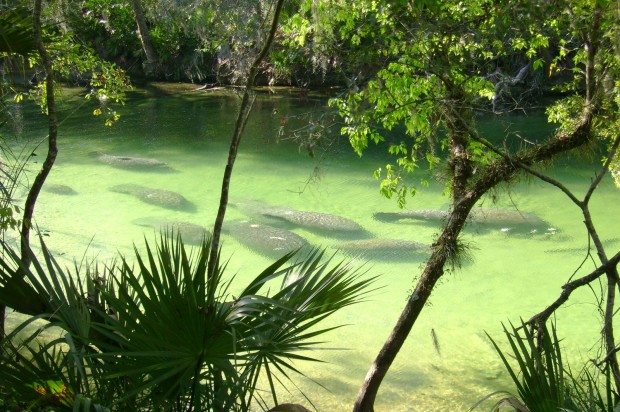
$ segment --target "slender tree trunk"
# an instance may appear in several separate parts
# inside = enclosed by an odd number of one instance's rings
[[[29,191],[24,207],[21,230],[21,260],[27,267],[31,263],[30,252],[30,230],[32,226],[32,220],[37,199],[42,187],[54,164],[57,154],[57,119],[54,92],[54,79],[51,59],[45,47],[42,39],[41,18],[42,0],[35,0],[33,11],[33,33],[37,50],[41,57],[46,76],[45,84],[46,88],[47,109],[48,119],[48,152],[44,162]],[[0,337],[5,337],[5,316],[6,308],[0,304]]]
[[[353,408],[353,412],[373,412],[377,393],[383,380],[416,321],[437,282],[443,276],[447,255],[458,250],[456,241],[471,209],[482,196],[500,183],[510,180],[520,169],[520,165],[528,166],[552,158],[558,154],[586,144],[589,140],[596,101],[584,108],[580,121],[572,133],[561,132],[546,144],[537,146],[514,158],[507,156],[490,164],[468,188],[464,189],[461,199],[456,201],[447,223],[438,240],[433,247],[433,251],[423,273],[390,335],[372,365],[359,392]],[[458,130],[470,130],[470,125],[460,122],[456,125]],[[459,121],[458,115],[453,120]]]
[[[607,279],[607,294],[605,307],[602,333],[606,351],[605,362],[609,365],[616,389],[616,391],[620,389],[620,367],[616,347],[616,340],[614,336],[614,328],[613,319],[614,319],[616,296],[616,289],[620,280],[617,267],[613,267],[606,271]],[[605,248],[594,226],[588,205],[591,196],[594,189],[600,180],[598,178],[597,181],[593,182],[582,204],[582,210],[586,227],[596,249],[600,262],[604,265],[609,262]],[[612,150],[611,157],[617,147],[618,139],[617,139]],[[602,172],[599,176],[599,178],[603,176]]]
[[[249,71],[233,135],[231,142],[227,164],[225,168],[221,191],[218,213],[214,225],[210,255],[208,273],[211,277],[217,267],[221,232],[228,203],[230,183],[233,168],[242,134],[248,119],[254,100],[251,96],[254,83],[260,65],[266,56],[273,42],[278,25],[280,14],[283,6],[284,0],[278,0],[276,4],[268,36],[260,52],[255,59]]]
[[[614,332],[613,318],[615,313],[615,308],[616,288],[618,288],[620,277],[616,266],[606,271],[607,281],[607,290],[606,303],[604,313],[604,320],[602,332],[606,351],[605,362],[607,362],[613,377],[616,390],[620,389],[620,367],[618,360]],[[592,220],[588,205],[593,191],[603,175],[602,172],[592,184],[582,203],[582,210],[584,217],[584,222],[587,228],[589,234],[595,246],[600,262],[604,265],[609,262],[605,249]],[[617,139],[612,149],[612,153],[617,147]],[[608,166],[606,162],[604,172]]]
[[[606,354],[605,358],[612,374],[616,391],[620,388],[620,368],[618,363],[616,346],[614,334],[613,319],[615,312],[615,300],[616,288],[618,285],[616,279],[619,275],[616,267],[607,272],[607,279],[608,283],[607,288],[607,296],[604,317],[603,333],[605,344]]]
[[[142,6],[141,0],[131,0],[131,3],[138,31],[139,36],[146,58],[146,63],[144,68],[146,75],[153,75],[157,74],[159,63],[159,59],[151,41],[150,32],[147,25],[146,20]]]
[[[30,189],[25,203],[22,223],[21,238],[21,259],[26,265],[30,265],[30,258],[29,254],[30,246],[30,232],[35,205],[39,194],[47,177],[51,171],[57,155],[57,134],[58,130],[56,109],[54,91],[54,77],[51,59],[43,43],[41,29],[41,0],[35,0],[34,4],[33,19],[33,32],[37,49],[42,61],[46,76],[45,84],[46,86],[46,91],[48,123],[48,151],[40,171],[36,177]]]
[[[433,246],[433,252],[427,263],[424,271],[408,301],[395,326],[372,365],[359,392],[353,408],[354,412],[373,412],[375,399],[382,381],[409,334],[415,322],[422,311],[436,284],[443,274],[447,257],[457,248],[457,237],[465,223],[469,212],[475,203],[477,199],[471,198],[455,207],[451,214],[449,219],[438,240]]]

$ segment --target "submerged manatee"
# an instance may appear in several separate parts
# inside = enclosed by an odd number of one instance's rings
[[[542,219],[537,216],[530,213],[514,210],[498,209],[476,208],[471,211],[470,217],[474,222],[502,227],[507,226],[529,226],[533,228],[540,228],[545,230],[551,226]]]
[[[271,219],[272,222],[285,222],[297,227],[303,228],[321,234],[335,236],[366,236],[367,232],[357,223],[349,219],[340,216],[324,213],[316,212],[300,211],[289,207],[269,205],[258,201],[244,201],[235,203],[234,206],[249,215]]]
[[[398,239],[388,239],[376,238],[374,239],[367,239],[342,242],[333,247],[350,256],[376,260],[390,260],[388,261],[418,259],[426,256],[430,251],[430,246],[413,241]]]
[[[262,217],[275,214],[279,214],[284,213],[293,209],[285,207],[270,205],[266,203],[258,201],[252,200],[243,200],[239,201],[230,203],[230,205],[238,209],[245,214],[254,218],[258,217]]]
[[[51,193],[62,195],[76,195],[77,193],[74,189],[66,185],[62,184],[45,184],[43,187],[44,190]]]
[[[134,184],[121,184],[110,188],[111,191],[131,195],[136,197],[146,203],[155,205],[171,209],[184,210],[191,210],[195,209],[194,205],[181,195],[172,191],[150,188]]]
[[[546,253],[577,255],[584,255],[588,253],[596,253],[596,249],[595,245],[584,244],[580,247],[563,247],[543,250]],[[615,237],[610,239],[602,240],[603,247],[612,247],[620,241],[620,238]],[[568,237],[564,240],[569,240],[573,241],[573,238]]]
[[[447,211],[428,209],[422,210],[409,210],[397,212],[377,212],[373,214],[373,219],[386,222],[396,222],[401,220],[412,219],[416,220],[436,222],[445,220],[448,215]]]
[[[101,162],[109,165],[115,167],[126,169],[146,171],[158,171],[169,172],[173,170],[165,163],[156,159],[139,157],[123,156],[111,155],[99,152],[94,152],[93,155]]]
[[[210,237],[211,233],[204,227],[190,222],[180,221],[175,221],[157,218],[140,218],[133,220],[133,223],[139,226],[152,228],[168,237],[180,234],[182,239],[185,244],[198,245],[196,246],[202,245],[204,239]]]
[[[476,229],[498,229],[503,232],[510,233],[517,233],[538,234],[536,233],[553,234],[556,230],[551,225],[539,217],[529,213],[514,210],[483,208],[473,208],[470,213],[468,223],[468,227],[473,227]],[[449,211],[427,209],[425,210],[413,210],[397,212],[374,213],[373,217],[377,220],[389,222],[395,222],[409,219],[436,224],[446,220],[449,215]]]
[[[223,229],[240,242],[257,252],[270,257],[275,257],[279,258],[288,253],[308,245],[307,241],[300,236],[287,230],[244,220],[226,223]]]

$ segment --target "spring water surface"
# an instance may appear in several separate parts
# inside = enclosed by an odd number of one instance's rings
[[[132,93],[126,105],[118,110],[122,117],[113,127],[105,127],[101,119],[90,115],[94,107],[77,97],[66,99],[60,110],[59,156],[47,184],[68,186],[76,193],[68,195],[44,190],[35,209],[35,223],[46,235],[47,246],[66,263],[86,257],[107,261],[120,253],[131,257],[132,245],[154,240],[154,229],[134,224],[139,219],[184,221],[210,228],[214,222],[229,143],[237,113],[238,97],[228,94],[189,92],[187,88],[153,88]],[[500,230],[467,230],[463,238],[470,244],[473,261],[443,277],[384,382],[375,405],[378,411],[465,410],[492,391],[511,388],[507,374],[485,335],[485,331],[502,343],[501,322],[517,322],[545,308],[559,295],[561,286],[577,270],[586,253],[574,250],[588,245],[580,213],[560,191],[531,178],[500,190],[498,207],[535,214],[557,229],[556,235],[513,236]],[[253,201],[346,217],[365,227],[368,237],[410,240],[431,245],[439,226],[412,221],[386,222],[373,219],[374,212],[399,212],[395,201],[382,198],[372,172],[386,161],[386,148],[372,148],[361,159],[353,153],[345,139],[339,136],[339,125],[326,132],[325,101],[264,93],[258,97],[241,144],[231,183],[231,202]],[[298,365],[308,376],[295,381],[320,411],[349,411],[366,372],[395,323],[425,261],[418,255],[405,259],[375,257],[365,266],[369,276],[380,275],[378,285],[383,287],[364,302],[348,308],[330,320],[331,324],[347,324],[329,334],[326,350],[313,354],[327,363]],[[567,337],[562,343],[576,364],[598,355],[600,318],[593,291],[578,291],[557,314],[559,335]],[[235,274],[239,287],[274,260],[247,247],[235,237],[223,235],[223,257],[229,257],[228,274]],[[607,177],[593,197],[592,212],[601,234],[613,248],[620,229],[618,218],[620,193]],[[582,198],[600,162],[596,154],[587,159],[566,158],[553,165],[552,174]],[[164,208],[109,189],[124,183],[177,192],[193,204],[192,208],[178,210]],[[481,120],[482,131],[492,135],[510,128],[532,138],[550,131],[542,115]],[[45,137],[47,120],[34,108],[20,106],[15,113],[23,119],[25,128],[15,130],[18,147]],[[173,169],[172,173],[119,169],[97,159],[100,154],[156,158]],[[433,183],[408,201],[406,209],[445,209],[448,200],[440,183]],[[292,230],[313,245],[325,247],[331,254],[346,240],[297,227]],[[306,138],[317,132],[329,133],[336,141],[325,151],[290,139],[294,132]],[[27,170],[31,181],[45,155],[45,143],[41,144]],[[229,207],[227,221],[249,219],[242,209]],[[294,388],[287,399],[308,404]],[[585,274],[593,267],[587,264],[577,273]]]

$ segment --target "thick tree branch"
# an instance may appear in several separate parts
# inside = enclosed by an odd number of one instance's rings
[[[36,47],[42,61],[46,76],[45,84],[48,121],[48,152],[40,171],[36,177],[29,192],[25,203],[21,231],[21,257],[27,267],[30,262],[30,256],[29,252],[30,246],[29,238],[36,201],[45,181],[51,170],[57,155],[57,133],[58,127],[54,91],[54,77],[51,59],[46,49],[42,39],[41,20],[41,0],[35,0],[33,14],[33,31]]]
[[[141,2],[141,0],[131,0],[131,3],[134,14],[134,19],[136,23],[140,40],[146,57],[145,72],[148,75],[153,75],[157,73],[159,62],[158,56],[153,45]]]

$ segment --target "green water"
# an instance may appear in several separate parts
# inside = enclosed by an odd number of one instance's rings
[[[130,256],[132,244],[154,239],[153,230],[131,223],[138,218],[155,218],[190,222],[210,227],[214,221],[224,167],[238,103],[234,95],[187,92],[182,88],[164,93],[136,91],[120,110],[122,117],[114,127],[104,127],[102,120],[89,115],[93,108],[89,102],[76,112],[77,97],[63,104],[60,114],[59,156],[47,183],[69,185],[77,194],[70,195],[42,192],[35,213],[36,223],[47,235],[46,244],[66,262],[84,257],[109,260],[119,252]],[[375,406],[378,411],[466,410],[481,397],[495,390],[510,389],[508,377],[484,335],[484,330],[501,340],[501,323],[526,318],[543,309],[559,295],[561,285],[576,271],[585,256],[570,250],[587,244],[579,212],[562,193],[536,180],[518,182],[500,192],[503,201],[497,206],[534,213],[559,230],[555,236],[516,237],[497,231],[468,231],[463,238],[471,244],[474,261],[443,278],[385,380]],[[380,197],[372,172],[385,162],[385,148],[372,149],[361,159],[352,153],[346,141],[339,137],[337,124],[331,133],[337,139],[327,154],[315,149],[313,158],[294,141],[287,138],[294,129],[306,134],[308,121],[323,125],[329,120],[323,115],[324,100],[302,100],[290,95],[260,94],[240,148],[231,185],[231,201],[254,200],[301,210],[339,215],[356,221],[375,237],[411,240],[431,244],[438,227],[410,222],[389,223],[373,220],[373,212],[398,212],[395,201]],[[379,275],[380,288],[368,300],[337,315],[331,323],[348,325],[331,333],[325,350],[315,354],[327,363],[297,365],[326,389],[302,377],[295,382],[314,402],[319,411],[349,411],[365,373],[394,324],[424,263],[420,257],[393,262],[377,259],[365,265],[369,275]],[[567,338],[562,342],[575,361],[597,356],[600,319],[593,291],[575,292],[568,305],[557,313],[559,333]],[[620,226],[616,218],[620,194],[606,178],[592,200],[592,212],[603,239],[617,238]],[[272,260],[254,252],[234,238],[223,235],[223,256],[230,257],[229,274],[236,273],[239,287]],[[177,192],[195,205],[195,210],[169,210],[109,189],[127,183]],[[567,158],[554,165],[553,174],[582,197],[596,168],[581,159]],[[99,162],[90,153],[157,158],[174,169],[173,174],[125,170]],[[541,116],[503,118],[501,122],[482,121],[481,128],[489,133],[501,132],[511,122],[513,129],[533,137],[549,130]],[[433,184],[408,201],[407,209],[443,209],[448,201],[439,184]],[[45,136],[45,121],[32,107],[19,109],[26,126],[17,132],[20,144]],[[343,240],[299,228],[293,231],[315,245],[334,251]],[[227,220],[248,219],[240,210],[229,208]],[[307,403],[293,388],[289,400]],[[30,180],[38,170],[39,162],[29,165]],[[435,350],[431,333],[436,335],[441,351]],[[43,160],[45,146],[39,148],[36,159]],[[592,268],[588,263],[578,274],[586,274]]]

